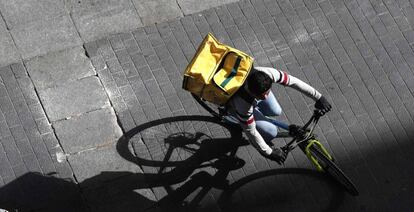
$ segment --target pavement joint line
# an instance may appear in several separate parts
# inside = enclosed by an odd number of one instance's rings
[[[82,45],[82,47],[85,53],[85,56],[91,60],[92,58],[88,53],[85,46],[87,43],[88,42],[84,42]],[[92,65],[95,71],[96,72],[95,66]]]
[[[0,16],[1,18],[5,24],[7,30],[10,31],[10,28],[7,23],[4,17],[3,13],[0,12]]]
[[[7,32],[9,34],[14,46],[15,47],[17,52],[19,56],[19,61],[22,62],[23,62],[23,57],[21,51],[19,51],[19,49],[14,38],[11,33],[9,28],[1,12],[0,15],[2,18],[6,26]],[[12,65],[10,64],[8,64],[8,65]],[[18,63],[17,61],[16,63]],[[7,67],[7,63],[6,65]]]
[[[103,107],[97,110],[108,107],[112,108],[113,111],[114,109],[114,112],[116,119],[117,124],[120,128],[121,129],[123,134],[126,132],[122,124],[114,107],[113,106],[113,104],[108,92],[107,91],[102,82],[101,77],[99,77],[99,72],[95,70],[95,71],[96,76],[100,83],[100,84],[105,92],[106,95],[109,103],[109,105]],[[86,56],[87,54],[87,52],[85,47],[83,44],[83,48],[85,51]],[[93,65],[91,66],[95,69],[95,66]],[[91,58],[89,57],[88,57],[89,59]],[[90,112],[92,112],[91,110]]]
[[[67,12],[73,25],[76,30],[77,34],[82,41],[84,45],[86,43],[85,39],[84,41],[80,33],[80,31],[74,21],[73,17],[73,13],[71,12]],[[86,53],[86,49],[84,47],[84,49]]]
[[[48,122],[52,124],[54,123],[62,121],[70,120],[74,118],[80,117],[80,116],[94,112],[107,108],[112,108],[113,110],[113,107],[108,105],[105,105],[100,108],[95,109],[81,113],[70,116],[50,122]]]
[[[75,79],[78,81],[91,77],[98,77],[97,73],[96,72],[94,67],[95,74],[87,76],[82,77]]]
[[[67,157],[64,158],[64,159],[70,168],[72,173],[72,176],[74,180],[76,185],[79,185],[79,182],[76,176],[73,168]],[[52,123],[51,126],[51,127],[57,141],[64,155],[68,154],[66,153],[61,141],[60,140],[55,131],[55,129]],[[80,188],[79,186],[78,188]],[[42,106],[43,108],[43,105]]]
[[[128,1],[133,5],[135,11],[139,18],[141,23],[142,23],[143,26],[141,27],[144,27],[143,21],[139,14],[138,9],[136,7],[134,2],[133,1],[133,0]],[[109,37],[110,35],[106,36],[103,37]]]
[[[69,157],[74,155],[78,155],[82,153],[91,151],[101,149],[112,145],[113,144],[117,143],[117,141],[111,141],[113,142],[109,142],[102,144],[101,144],[97,146],[92,147],[82,150],[75,152],[69,153],[65,153],[64,155],[65,157]]]
[[[181,13],[183,16],[183,17],[188,15],[185,15],[181,6],[178,1],[179,0],[176,0],[176,3],[179,8]]]

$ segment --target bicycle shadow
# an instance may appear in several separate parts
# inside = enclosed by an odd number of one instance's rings
[[[240,169],[245,165],[245,161],[237,157],[237,152],[239,148],[248,144],[247,140],[243,138],[239,128],[224,125],[230,130],[230,138],[206,139],[201,141],[198,149],[194,154],[182,161],[175,161],[171,162],[167,160],[157,161],[146,160],[133,155],[128,147],[128,140],[141,132],[141,130],[157,125],[179,120],[191,120],[210,121],[222,125],[224,124],[211,117],[199,116],[182,116],[172,118],[160,119],[137,127],[124,134],[126,135],[118,141],[117,149],[121,156],[130,161],[135,163],[141,167],[146,166],[151,166],[160,168],[157,173],[144,173],[143,177],[147,186],[152,188],[161,186],[165,188],[167,194],[156,202],[151,208],[158,208],[164,211],[195,211],[202,200],[209,192],[213,188],[224,191],[217,203],[223,211],[227,209],[223,199],[227,194],[236,192],[237,188],[253,180],[271,175],[292,174],[306,175],[314,178],[325,179],[330,182],[328,185],[334,191],[330,203],[327,207],[326,211],[333,211],[341,203],[344,196],[344,191],[337,189],[337,186],[332,182],[316,171],[305,169],[280,169],[261,172],[245,177],[230,185],[227,180],[229,173],[233,170]],[[165,142],[169,142],[173,147],[182,147],[188,144],[195,143],[198,139],[202,137],[200,132],[195,132],[194,136],[187,138],[178,136],[171,140],[165,139]],[[217,171],[214,173],[202,170],[197,172],[196,170],[205,167],[205,162],[213,160],[215,162],[208,164]],[[172,169],[162,174],[159,170],[167,166],[175,165],[176,166]],[[195,190],[200,190],[193,199],[189,200],[188,198]],[[169,186],[181,183],[183,184],[174,189]]]

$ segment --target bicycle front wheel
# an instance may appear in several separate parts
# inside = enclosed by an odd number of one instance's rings
[[[325,155],[319,148],[314,145],[312,145],[309,149],[310,153],[318,162],[322,167],[324,172],[326,173],[338,182],[352,195],[357,196],[359,193],[357,189],[353,183],[336,164]]]

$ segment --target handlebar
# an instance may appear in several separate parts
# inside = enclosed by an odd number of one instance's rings
[[[301,127],[300,128],[303,133],[304,134],[296,135],[294,137],[289,143],[282,147],[281,148],[286,154],[295,148],[296,148],[296,146],[305,141],[309,139],[313,134],[313,132],[321,116],[323,116],[323,113],[319,110],[315,109],[313,114],[312,116],[306,124]],[[313,125],[309,131],[308,129],[309,125],[311,125],[312,123]],[[300,138],[300,141],[296,141],[299,140]]]
[[[315,126],[316,124],[319,120],[319,118],[323,115],[320,110],[314,110],[314,112],[312,116],[309,120],[302,128],[302,130],[306,130],[313,121]]]

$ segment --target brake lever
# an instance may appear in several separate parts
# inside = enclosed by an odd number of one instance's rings
[[[319,109],[315,109],[314,112],[314,118],[317,119],[318,119],[324,115],[322,111]]]

